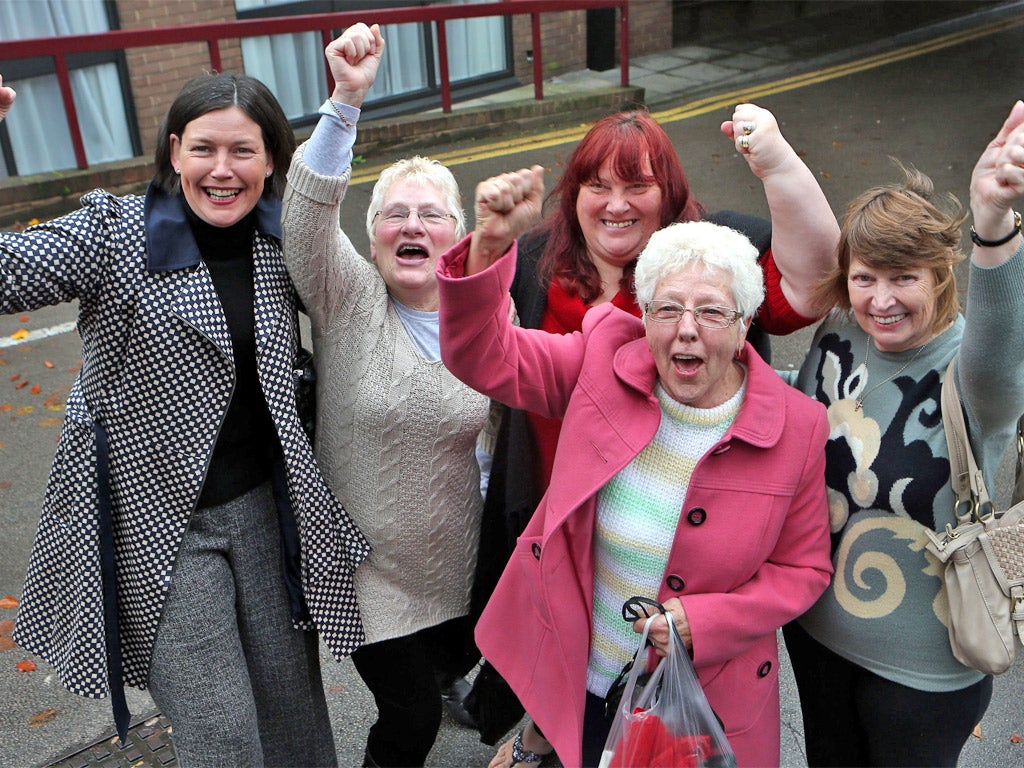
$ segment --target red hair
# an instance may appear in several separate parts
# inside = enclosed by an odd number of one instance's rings
[[[539,234],[547,234],[547,242],[539,264],[542,283],[547,285],[551,279],[558,279],[569,293],[579,295],[587,305],[601,293],[601,279],[588,253],[576,212],[576,203],[581,186],[596,179],[603,162],[610,161],[613,171],[623,180],[657,184],[663,193],[659,229],[677,221],[691,221],[701,218],[704,209],[690,193],[688,181],[673,144],[663,129],[646,111],[631,110],[607,116],[593,126],[570,155],[561,178],[552,190],[545,204],[548,211],[539,227]],[[624,272],[623,281],[628,287],[632,276],[632,262]],[[645,160],[650,163],[652,174],[644,173]]]

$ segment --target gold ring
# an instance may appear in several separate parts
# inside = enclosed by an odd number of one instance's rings
[[[742,150],[749,151],[749,139],[747,135],[741,135],[739,138],[739,145]]]
[[[755,129],[757,125],[753,122],[746,122],[743,126],[743,130],[745,134],[751,134]]]

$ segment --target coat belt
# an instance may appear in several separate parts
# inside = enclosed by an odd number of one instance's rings
[[[99,519],[99,543],[108,680],[115,725],[121,744],[125,743],[131,716],[125,697],[119,623],[119,612],[114,543],[112,500],[110,484],[109,448],[106,430],[98,421],[94,421],[97,451],[97,480]]]

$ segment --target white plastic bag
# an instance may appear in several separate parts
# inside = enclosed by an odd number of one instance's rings
[[[606,742],[599,768],[736,768],[736,758],[721,726],[705,696],[670,612],[666,612],[671,639],[666,656],[661,659],[645,686],[638,688],[636,682],[647,666],[647,639],[654,616],[647,619],[640,641],[640,648],[634,660]]]

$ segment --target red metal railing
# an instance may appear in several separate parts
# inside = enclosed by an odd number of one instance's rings
[[[452,109],[445,24],[449,20],[496,16],[530,15],[533,52],[533,75],[535,100],[543,100],[543,68],[540,14],[604,8],[619,8],[621,86],[629,86],[628,0],[504,0],[474,4],[441,5],[303,15],[166,27],[158,29],[132,29],[85,35],[3,41],[2,59],[15,59],[46,56],[53,58],[78,167],[84,170],[88,165],[72,93],[66,58],[70,54],[205,41],[209,51],[211,70],[221,70],[220,41],[252,37],[318,31],[325,47],[332,40],[333,30],[345,28],[356,22],[371,20],[382,25],[415,22],[432,22],[436,25],[442,109],[447,113]],[[327,88],[334,86],[329,68],[325,65]]]

